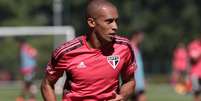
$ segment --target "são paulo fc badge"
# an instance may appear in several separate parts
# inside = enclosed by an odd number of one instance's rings
[[[120,57],[115,55],[110,55],[112,56],[108,56],[107,59],[108,63],[113,67],[114,70],[116,68],[120,60]]]

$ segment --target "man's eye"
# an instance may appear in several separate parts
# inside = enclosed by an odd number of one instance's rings
[[[105,21],[109,24],[113,22],[114,20],[113,19],[109,19]]]
[[[118,19],[116,19],[115,22],[118,23]]]

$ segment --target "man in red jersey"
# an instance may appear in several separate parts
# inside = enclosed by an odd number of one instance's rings
[[[87,22],[89,29],[88,33],[85,36],[81,36],[72,40],[72,41],[67,42],[60,46],[53,52],[52,57],[48,64],[46,68],[46,75],[42,81],[41,88],[42,94],[45,101],[56,101],[56,97],[54,93],[54,84],[65,71],[67,75],[66,84],[65,82],[64,92],[62,100],[65,101],[126,101],[130,95],[134,90],[135,85],[135,81],[133,77],[136,66],[134,61],[134,57],[133,52],[128,40],[124,38],[120,37],[116,35],[118,28],[117,19],[118,21],[118,13],[117,9],[113,4],[108,1],[104,0],[93,0],[88,3],[87,9]],[[121,76],[123,83],[120,87],[119,85],[119,76]]]
[[[184,43],[183,42],[179,42],[174,50],[173,54],[172,63],[172,82],[170,82],[174,85],[172,86],[175,86],[175,84],[179,83],[182,78],[182,80],[184,79],[184,75],[186,72],[188,65],[188,55],[186,47]]]
[[[171,83],[175,90],[178,94],[185,94],[189,92],[190,91],[189,84],[190,82],[188,74],[189,64],[189,59],[187,49],[184,43],[183,42],[179,42],[174,50],[173,54],[172,63],[172,68]]]
[[[191,68],[190,72],[192,84],[192,88],[194,95],[194,101],[201,101],[200,95],[201,91],[201,37],[197,38],[190,43],[188,47],[190,59],[191,64]]]

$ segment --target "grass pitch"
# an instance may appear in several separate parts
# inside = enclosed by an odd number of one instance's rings
[[[174,91],[168,84],[148,84],[147,87],[147,97],[148,101],[192,101],[192,95],[188,94],[190,95],[179,95],[176,93]],[[13,83],[8,83],[0,84],[0,101],[15,101],[15,98],[19,95],[21,86],[20,87],[20,83],[12,82]],[[37,96],[37,101],[43,101],[41,96],[40,91],[38,91]],[[58,101],[62,101],[60,100],[59,99],[61,99],[61,96],[59,96],[58,99]],[[40,85],[40,82],[38,82],[37,85]]]

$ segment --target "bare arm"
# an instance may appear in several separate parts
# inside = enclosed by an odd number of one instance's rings
[[[132,77],[131,79],[123,84],[120,89],[120,93],[118,95],[117,92],[115,96],[117,96],[113,99],[109,100],[110,101],[127,101],[129,96],[132,94],[135,88],[135,81]]]
[[[134,92],[135,86],[135,80],[132,78],[134,77],[130,78],[130,80],[126,82],[121,86],[120,90],[120,94],[119,95],[123,97],[123,101],[127,101],[129,96]]]
[[[55,81],[51,81],[47,79],[49,78],[46,76],[45,77],[42,81],[41,87],[41,91],[44,101],[56,101],[56,96],[54,92],[54,87]]]

